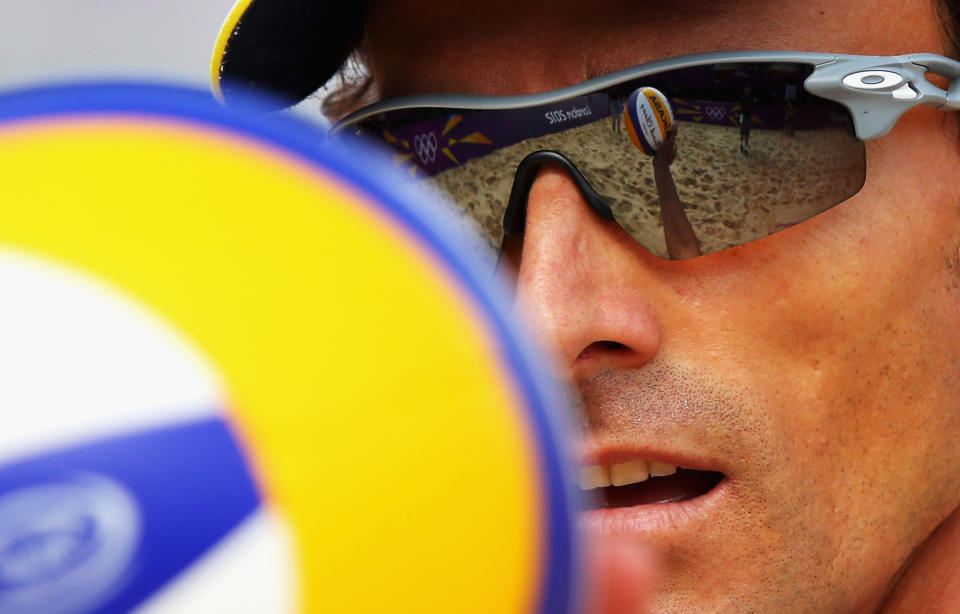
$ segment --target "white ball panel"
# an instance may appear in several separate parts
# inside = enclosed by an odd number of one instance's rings
[[[210,614],[219,613],[242,614],[285,614],[295,612],[297,604],[296,569],[292,542],[288,528],[277,512],[261,507],[258,511],[235,529],[209,552],[188,568],[153,597],[133,612],[137,614]]]
[[[222,384],[203,356],[165,322],[117,290],[79,272],[20,252],[0,248],[0,286],[5,294],[0,304],[0,405],[4,410],[3,427],[0,431],[0,461],[71,443],[210,415],[222,401]]]

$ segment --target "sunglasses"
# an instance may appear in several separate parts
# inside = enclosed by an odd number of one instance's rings
[[[476,223],[494,249],[523,234],[528,194],[542,164],[564,168],[598,216],[615,222],[653,254],[666,258],[684,258],[714,252],[768,236],[806,220],[850,198],[862,188],[866,176],[865,141],[885,136],[904,112],[920,104],[948,110],[960,109],[960,62],[930,54],[889,57],[782,52],[731,52],[694,55],[652,62],[550,92],[518,96],[429,95],[389,100],[361,109],[334,126],[330,134],[377,140],[391,150],[395,164],[440,191],[459,212]],[[924,78],[926,72],[942,75],[952,84],[948,93]]]

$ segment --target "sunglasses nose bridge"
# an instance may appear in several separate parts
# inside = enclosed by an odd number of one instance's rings
[[[626,241],[611,240],[614,229],[587,205],[583,189],[564,165],[547,158],[552,166],[543,167],[524,198],[525,226],[518,229],[521,234],[508,235],[504,242],[504,256],[513,267],[515,309],[524,315],[533,337],[542,341],[555,357],[556,377],[574,382],[585,381],[601,370],[609,368],[639,368],[653,359],[659,349],[661,333],[652,301],[662,295],[663,281],[658,279],[657,267],[648,265],[651,261]]]
[[[523,234],[525,226],[529,193],[537,177],[540,167],[545,164],[551,164],[559,167],[569,175],[592,210],[605,220],[615,220],[610,208],[571,161],[561,153],[551,150],[541,150],[530,154],[518,164],[503,220],[504,236],[512,236]]]

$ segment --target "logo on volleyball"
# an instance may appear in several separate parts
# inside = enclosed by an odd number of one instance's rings
[[[141,521],[134,499],[120,484],[102,475],[83,473],[14,490],[0,497],[0,614],[29,611],[39,614],[68,614],[88,611],[108,599],[126,578],[140,540]]]
[[[659,116],[659,120],[666,129],[669,130],[671,122],[667,109],[665,108],[663,100],[659,96],[648,93],[648,98]]]
[[[656,121],[649,107],[643,105],[639,105],[638,108],[642,115],[643,124],[646,129],[646,133],[652,135],[655,128],[657,126]]]
[[[438,143],[436,135],[432,132],[415,136],[414,141],[414,150],[423,164],[428,164],[435,161],[438,148]]]

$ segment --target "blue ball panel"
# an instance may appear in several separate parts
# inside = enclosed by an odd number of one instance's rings
[[[258,508],[260,500],[244,459],[225,423],[215,418],[85,443],[0,467],[0,614],[28,611],[38,614],[119,613],[131,610],[189,566]]]

